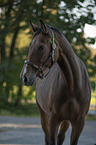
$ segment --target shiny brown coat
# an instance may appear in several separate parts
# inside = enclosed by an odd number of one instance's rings
[[[67,130],[71,122],[72,127],[72,131],[71,136],[70,145],[77,145],[79,137],[81,133],[84,126],[85,118],[89,108],[91,93],[90,83],[87,71],[85,66],[83,62],[77,57],[69,43],[63,35],[59,31],[54,28],[47,26],[43,21],[39,21],[41,22],[41,28],[33,24],[32,23],[31,27],[34,32],[34,34],[33,39],[31,43],[29,52],[28,57],[27,59],[38,66],[42,66],[42,64],[46,61],[43,68],[44,68],[44,73],[46,73],[47,69],[51,66],[50,72],[48,74],[45,78],[41,79],[38,76],[39,71],[28,64],[24,65],[24,66],[21,73],[21,77],[23,84],[28,85],[26,86],[33,85],[36,79],[36,100],[39,110],[41,119],[41,123],[43,130],[45,134],[45,144],[48,145],[55,145],[57,141],[57,145],[62,145],[63,141],[65,137],[65,133]],[[56,49],[54,55],[55,61],[52,66],[52,61],[50,57],[47,62],[46,60],[52,50],[52,48],[53,38],[52,33],[54,33],[54,40],[56,45]]]

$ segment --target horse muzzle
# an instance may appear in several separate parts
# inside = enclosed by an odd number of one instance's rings
[[[34,77],[28,77],[27,75],[23,75],[25,76],[22,76],[22,83],[27,86],[31,86],[35,84],[35,82],[36,78]]]
[[[28,72],[26,67],[24,67],[20,75],[20,78],[23,84],[27,86],[31,86],[35,84],[36,76],[36,72],[34,71],[30,72],[29,70]]]

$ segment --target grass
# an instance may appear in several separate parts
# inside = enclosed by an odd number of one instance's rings
[[[39,112],[37,107],[36,104],[32,103],[30,104],[23,104],[16,106],[15,106],[12,104],[7,104],[3,106],[4,105],[0,105],[0,115],[3,116],[17,116],[32,117],[39,117]]]
[[[87,115],[86,120],[91,121],[89,120],[96,121],[96,115]]]
[[[16,116],[31,117],[39,117],[39,112],[36,104],[32,103],[30,104],[22,104],[18,106],[14,106],[13,104],[7,104],[3,106],[4,105],[0,105],[0,115],[3,116]],[[96,122],[96,115],[87,115],[86,120],[90,121],[91,120],[95,120]]]

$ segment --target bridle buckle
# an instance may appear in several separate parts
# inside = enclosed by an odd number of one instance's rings
[[[55,59],[55,52],[56,46],[55,41],[52,45],[53,50],[52,51],[52,60],[54,63]]]
[[[55,51],[56,47],[55,41],[52,45],[52,47]]]

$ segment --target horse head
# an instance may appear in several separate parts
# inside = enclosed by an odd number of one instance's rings
[[[54,39],[54,33],[50,26],[47,26],[41,19],[40,22],[41,27],[39,27],[36,25],[31,23],[31,22],[29,23],[32,30],[34,34],[31,42],[29,47],[29,51],[27,59],[25,62],[20,76],[23,83],[23,84],[28,86],[33,85],[37,77],[43,78],[43,77],[47,76],[49,70],[45,75],[44,72],[46,69],[50,69],[53,64],[53,63],[57,61],[58,55],[57,43]]]

